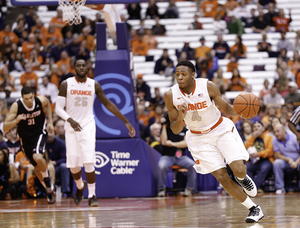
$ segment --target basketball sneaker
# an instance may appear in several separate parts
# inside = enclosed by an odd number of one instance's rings
[[[83,197],[83,193],[87,186],[87,182],[83,180],[84,185],[82,189],[78,189],[78,187],[74,196],[74,201],[76,205],[79,205],[83,199],[84,195]]]
[[[54,204],[56,201],[54,186],[52,183],[51,179],[49,177],[45,177],[47,178],[44,178],[44,180],[46,187],[47,200],[48,204]]]
[[[255,205],[257,206],[254,206],[249,209],[250,211],[248,216],[245,221],[247,222],[245,223],[253,223],[257,222],[263,218],[264,216],[264,215],[260,206],[259,205]]]
[[[54,204],[56,202],[56,198],[54,192],[54,188],[52,184],[51,185],[50,189],[49,187],[46,188],[47,200],[48,204]]]
[[[246,176],[243,180],[240,180],[236,177],[235,176],[236,181],[240,184],[246,194],[251,197],[255,197],[257,194],[257,189],[255,184],[251,178],[247,175]]]
[[[96,207],[100,206],[100,205],[95,195],[92,195],[94,196],[88,199],[88,203],[90,207]]]

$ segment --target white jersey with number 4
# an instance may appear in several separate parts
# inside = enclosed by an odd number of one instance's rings
[[[188,129],[196,131],[202,131],[206,130],[210,128],[217,123],[221,115],[220,111],[216,108],[214,101],[210,98],[207,87],[208,80],[200,78],[201,79],[195,79],[195,86],[191,94],[186,94],[181,90],[177,84],[171,87],[172,91],[172,95],[173,105],[178,109],[181,104],[185,103],[187,106],[187,114],[184,119]]]
[[[75,77],[67,78],[67,83],[66,106],[66,111],[71,118],[77,122],[83,127],[92,121],[94,121],[93,107],[95,94],[95,82],[93,79],[87,78],[85,82],[82,83],[77,81]],[[66,121],[66,130],[73,130],[70,124]]]

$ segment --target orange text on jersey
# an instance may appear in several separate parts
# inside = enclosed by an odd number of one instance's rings
[[[200,102],[192,104],[188,104],[187,109],[187,111],[191,111],[198,110],[205,108],[206,108],[208,107],[206,103],[206,101],[202,101],[204,102]],[[179,109],[179,104],[178,107]]]
[[[72,90],[70,91],[71,95],[83,95],[92,96],[92,91],[90,90]]]

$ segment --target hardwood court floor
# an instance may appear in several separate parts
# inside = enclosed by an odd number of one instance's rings
[[[82,201],[81,206],[75,206],[72,198],[64,199],[58,198],[56,203],[52,205],[47,204],[46,199],[1,201],[0,204],[0,227],[13,227],[24,228],[47,227],[87,227],[91,228],[98,227],[174,227],[236,228],[247,227],[255,228],[259,227],[282,228],[300,228],[300,197],[299,193],[290,193],[283,195],[277,195],[269,193],[254,199],[263,209],[265,216],[259,223],[253,224],[246,224],[244,221],[249,212],[242,205],[230,196],[226,195],[209,194],[205,195],[202,194],[187,198],[180,196],[171,196],[163,198],[130,198],[108,199],[99,199],[101,207],[97,208],[89,208],[86,199]]]

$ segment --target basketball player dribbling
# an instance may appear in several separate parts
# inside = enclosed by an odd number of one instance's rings
[[[3,125],[3,129],[6,133],[15,126],[18,125],[17,131],[19,135],[22,148],[24,153],[32,165],[34,166],[35,172],[42,185],[45,187],[47,196],[47,202],[51,204],[55,203],[55,197],[53,191],[54,187],[49,176],[46,162],[44,158],[45,147],[47,136],[47,131],[49,132],[53,130],[52,113],[49,99],[43,96],[39,96],[35,97],[33,90],[29,87],[23,87],[21,91],[22,98],[13,103]],[[47,117],[47,121],[43,109],[46,111]]]
[[[103,105],[117,117],[124,122],[129,131],[129,136],[134,137],[136,132],[132,125],[113,103],[108,99],[104,93],[100,84],[96,81],[87,77],[87,67],[86,62],[82,59],[77,59],[75,62],[75,69],[76,75],[62,82],[59,88],[59,94],[57,99],[55,112],[65,121],[65,133],[67,165],[76,183],[77,189],[74,198],[75,204],[79,205],[83,198],[83,193],[86,187],[88,187],[88,200],[89,206],[99,206],[99,203],[96,197],[95,190],[95,169],[94,165],[96,161],[95,154],[95,136],[96,130],[93,112],[93,106],[95,94]],[[82,180],[82,176],[81,167],[84,165],[87,182]]]
[[[255,197],[257,193],[256,187],[252,179],[246,173],[247,171],[243,161],[249,159],[249,155],[232,121],[226,117],[222,117],[220,112],[215,104],[219,106],[228,116],[238,116],[231,105],[224,99],[216,85],[212,82],[202,78],[195,79],[195,66],[189,61],[182,61],[177,64],[175,75],[177,84],[173,86],[166,92],[164,97],[169,116],[172,131],[177,134],[182,130],[185,123],[189,129],[186,134],[187,145],[195,161],[194,167],[197,172],[203,174],[211,173],[220,183],[225,188],[226,192],[239,201],[243,205],[250,210],[249,214],[245,221],[248,223],[258,222],[264,216],[260,206],[255,204],[249,197]],[[237,181],[243,188],[238,187],[238,184],[229,177],[224,160],[226,160],[234,174]]]

